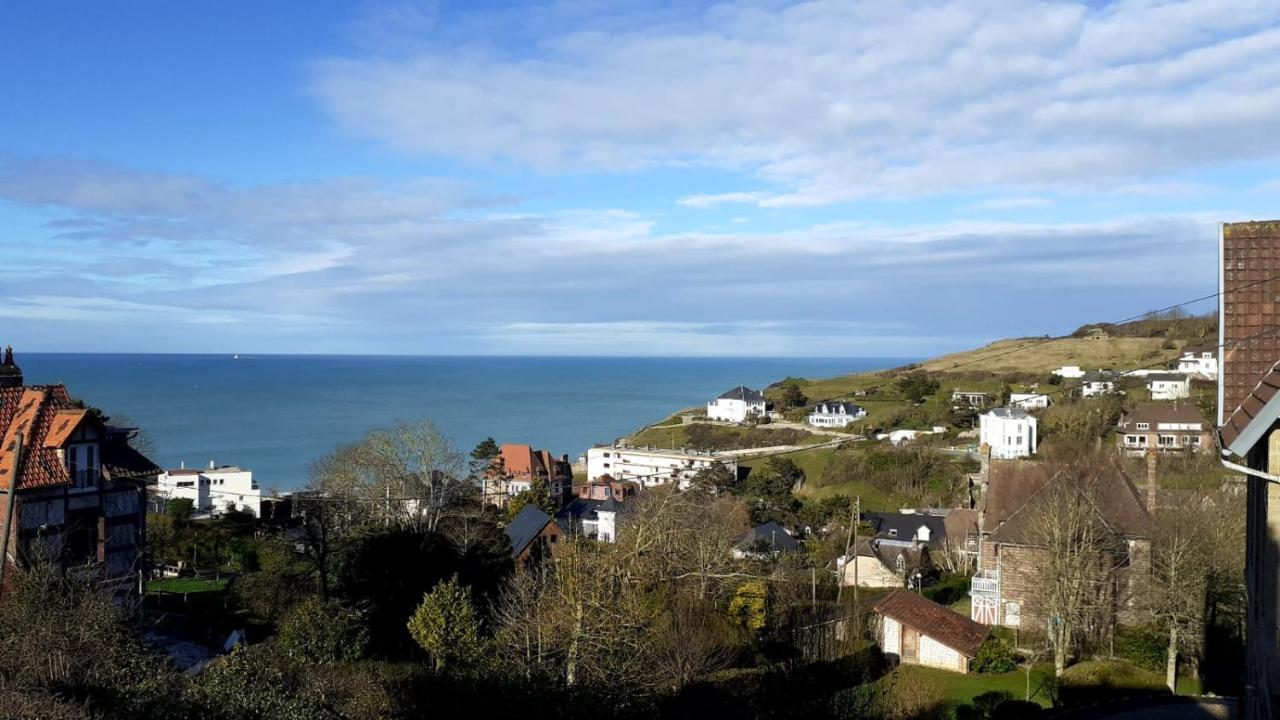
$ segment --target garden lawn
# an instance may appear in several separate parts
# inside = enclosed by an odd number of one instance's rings
[[[146,593],[168,593],[189,594],[211,592],[220,592],[226,589],[230,581],[226,579],[209,580],[192,578],[173,578],[148,581],[146,585]]]
[[[897,676],[901,680],[920,684],[938,690],[940,701],[955,704],[967,704],[975,697],[990,692],[1007,692],[1015,699],[1024,699],[1026,687],[1026,673],[1021,670],[997,674],[960,673],[914,665],[900,665],[889,677]],[[1049,708],[1051,703],[1046,684],[1052,677],[1052,664],[1035,665],[1031,675],[1031,700]]]

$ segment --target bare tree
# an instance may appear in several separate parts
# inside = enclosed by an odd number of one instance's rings
[[[1040,549],[1034,584],[1038,609],[1047,622],[1049,639],[1053,650],[1055,674],[1061,675],[1082,633],[1099,625],[1103,615],[1108,613],[1116,561],[1123,553],[1119,540],[1107,526],[1096,507],[1097,489],[1100,482],[1115,481],[1100,458],[1082,455],[1058,466],[1025,512],[1031,513],[1028,525],[1031,544]]]

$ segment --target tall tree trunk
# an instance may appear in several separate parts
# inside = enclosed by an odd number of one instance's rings
[[[1170,628],[1169,643],[1167,651],[1166,678],[1166,684],[1171,693],[1176,693],[1177,667],[1178,661],[1178,630],[1176,624],[1171,623]]]

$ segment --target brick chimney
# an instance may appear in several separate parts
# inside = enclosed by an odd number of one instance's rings
[[[1280,311],[1280,282],[1267,282],[1280,274],[1280,221],[1225,223],[1221,231],[1221,280],[1219,343],[1219,379],[1218,426],[1233,413],[1280,357],[1280,338],[1274,330]]]
[[[1158,486],[1157,482],[1158,478],[1158,451],[1153,447],[1149,447],[1146,451],[1146,507],[1148,511],[1153,513],[1156,509]]]

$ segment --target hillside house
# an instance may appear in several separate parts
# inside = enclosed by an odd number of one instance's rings
[[[484,492],[486,502],[504,508],[509,499],[521,493],[530,491],[535,481],[545,482],[552,500],[558,505],[565,503],[571,495],[572,481],[572,470],[567,453],[557,458],[546,450],[535,450],[527,444],[503,444],[497,457],[485,475]]]
[[[1177,372],[1211,381],[1216,381],[1218,377],[1218,370],[1217,345],[1210,343],[1188,345],[1183,347],[1176,367]]]
[[[711,420],[738,423],[744,423],[750,418],[763,417],[767,415],[767,406],[765,398],[761,392],[742,386],[738,386],[720,395],[718,398],[707,403],[707,417]]]
[[[1146,386],[1149,391],[1152,400],[1173,401],[1190,397],[1190,379],[1187,375],[1179,373],[1151,373],[1146,376]]]
[[[1035,454],[1037,442],[1037,419],[1024,410],[1017,408],[995,408],[979,416],[979,442],[990,447],[992,456],[998,459],[1012,459],[1026,457]]]
[[[982,410],[992,404],[993,398],[990,394],[983,392],[954,389],[951,395],[952,408],[956,409],[969,408]]]
[[[1028,411],[1038,409],[1043,409],[1049,407],[1050,403],[1049,395],[1044,393],[1010,393],[1009,406]]]
[[[189,469],[184,467],[164,471],[158,476],[154,491],[157,496],[167,499],[183,498],[191,500],[195,514],[215,516],[231,511],[246,512],[261,518],[261,490],[251,471],[237,466],[217,466],[211,460],[207,469]]]
[[[972,620],[989,625],[1042,628],[1046,619],[1038,604],[1039,573],[1044,561],[1044,512],[1054,487],[1070,480],[1049,475],[1042,464],[992,466],[979,511],[979,551],[977,572],[971,580]],[[1150,542],[1152,521],[1142,497],[1131,480],[1115,466],[1091,485],[1088,506],[1107,529],[1106,546],[1100,549],[1109,567],[1116,568],[1098,588],[1097,605],[1112,608],[1118,622],[1137,623],[1147,618],[1139,603],[1144,579],[1151,574]]]
[[[948,608],[906,589],[901,588],[891,592],[873,605],[872,609],[877,618],[876,633],[878,644],[886,657],[904,664],[914,664],[966,673],[978,650],[990,635],[990,629],[963,616]]]
[[[1087,398],[1110,394],[1118,392],[1118,385],[1120,374],[1113,371],[1103,370],[1085,372],[1080,378],[1078,386],[1081,397]]]
[[[1116,429],[1116,444],[1118,449],[1129,454],[1139,454],[1151,447],[1163,452],[1178,451],[1198,451],[1211,449],[1214,445],[1209,426],[1197,408],[1187,404],[1142,403],[1123,417]]]
[[[948,510],[918,512],[907,510],[897,513],[862,513],[862,522],[872,527],[872,536],[860,538],[855,548],[855,563],[849,564],[843,557],[837,559],[837,571],[844,585],[866,587],[905,587],[908,583],[909,575],[918,572],[927,577],[935,574],[951,558],[962,564],[972,557],[976,557],[977,547],[976,512],[969,510]]]
[[[829,401],[818,403],[808,417],[808,423],[814,427],[837,428],[844,428],[855,421],[867,416],[866,410],[857,404],[846,402],[838,402]]]
[[[697,472],[719,463],[736,474],[738,466],[737,460],[732,456],[696,451],[670,450],[655,448],[634,448],[621,445],[591,447],[587,452],[587,480],[596,480],[606,476],[622,481],[633,481],[646,488],[676,482],[683,489]]]
[[[1246,619],[1246,673],[1243,717],[1247,720],[1274,718],[1280,711],[1280,338],[1273,332],[1280,320],[1273,297],[1280,287],[1274,279],[1280,272],[1280,221],[1228,223],[1220,226],[1219,345],[1223,350],[1218,386],[1218,417],[1223,464],[1246,475],[1245,569],[1248,604]]]
[[[0,372],[0,490],[5,490],[0,512],[8,513],[8,503],[13,502],[11,526],[5,530],[6,564],[23,566],[36,562],[51,562],[87,578],[93,578],[112,591],[127,592],[135,588],[144,569],[146,484],[156,478],[160,469],[129,445],[134,430],[105,425],[99,413],[74,403],[63,385],[25,386],[11,349],[6,347]]]
[[[550,552],[559,541],[563,533],[562,529],[550,516],[534,505],[526,504],[504,530],[511,547],[511,555],[517,570],[521,570],[536,562]]]
[[[556,521],[565,535],[578,535],[603,542],[616,542],[619,516],[623,511],[626,501],[619,500],[611,494],[603,499],[575,497],[556,514]]]
[[[733,556],[740,559],[744,558],[767,559],[776,557],[780,554],[801,551],[802,545],[788,531],[776,522],[770,522],[750,529],[735,546],[732,552]]]

